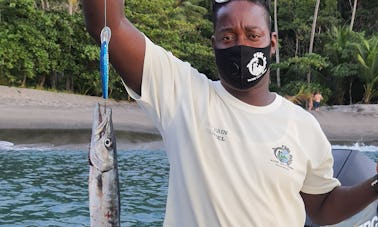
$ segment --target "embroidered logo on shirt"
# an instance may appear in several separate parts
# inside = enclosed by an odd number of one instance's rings
[[[220,141],[226,141],[227,136],[228,132],[227,130],[216,128],[209,128],[208,127],[207,132],[215,138]]]
[[[293,155],[292,157],[291,152],[289,148],[284,145],[280,146],[282,147],[273,148],[274,156],[275,156],[277,160],[273,162],[275,162],[282,167],[287,168],[288,168],[292,169],[290,165],[291,165],[293,160]],[[278,159],[278,163],[277,161]]]

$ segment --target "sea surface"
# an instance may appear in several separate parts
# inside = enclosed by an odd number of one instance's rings
[[[14,144],[8,141],[4,141],[0,140],[0,226],[18,226],[22,227],[29,226],[62,226],[66,227],[73,226],[89,226],[88,191],[88,149],[82,146],[53,146],[46,144]],[[151,149],[146,146],[136,146],[144,149],[128,149],[122,148],[118,150],[118,155],[121,199],[121,220],[122,226],[132,226],[143,227],[162,226],[166,201],[168,174],[168,162],[163,149]],[[333,148],[343,148],[360,150],[374,161],[378,160],[378,146],[359,144],[334,144]]]

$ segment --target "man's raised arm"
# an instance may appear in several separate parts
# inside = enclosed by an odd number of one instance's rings
[[[123,79],[126,84],[137,93],[141,95],[141,87],[143,68],[145,49],[145,40],[143,34],[132,25],[126,18],[124,14],[124,0],[107,0],[106,13],[107,16],[106,21],[108,27],[110,27],[112,33],[109,45],[109,51],[110,61],[114,67]],[[100,33],[104,25],[104,8],[105,10],[104,0],[82,0],[86,26],[87,30],[96,41],[100,44]]]

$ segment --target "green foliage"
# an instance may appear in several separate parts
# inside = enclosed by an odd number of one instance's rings
[[[352,96],[352,84],[356,77],[360,68],[356,61],[356,49],[355,45],[361,38],[364,35],[362,34],[350,31],[349,26],[338,27],[334,26],[330,30],[326,35],[325,39],[327,41],[323,49],[323,55],[328,56],[329,62],[329,66],[326,68],[325,73],[331,76],[333,80],[330,80],[329,86],[334,92],[334,99],[336,104],[344,104],[344,96],[349,89],[349,95]],[[349,97],[349,101],[353,99],[353,97]]]
[[[371,99],[378,96],[378,87],[377,89],[378,81],[378,37],[376,36],[367,40],[363,39],[358,47],[358,51],[357,58],[359,63],[361,64],[362,68],[359,74],[359,77],[362,81],[364,85],[365,91],[363,102],[366,103],[370,103]]]
[[[20,17],[24,17],[33,12],[33,8],[31,6],[31,1],[23,1],[18,4],[15,2],[7,2],[3,1],[1,6],[2,16],[2,21],[0,29],[3,33],[0,37],[2,66],[1,68],[5,78],[9,80],[10,83],[21,85],[23,77],[33,77],[32,71],[34,67],[34,62],[30,58],[30,53],[26,51],[24,47],[26,38],[22,35],[22,30],[31,31],[33,30],[28,28],[31,26],[22,22],[19,18],[15,19],[14,16]],[[9,42],[10,40],[14,40],[14,42]],[[20,26],[16,26],[18,22]]]
[[[330,66],[329,66],[333,76],[341,77],[345,77],[352,76],[357,74],[357,68],[355,58],[356,49],[355,44],[357,42],[362,38],[362,34],[350,31],[348,27],[342,27],[338,28],[334,26],[328,33],[329,42],[325,44],[324,53],[329,57]]]
[[[367,1],[359,0],[357,6],[356,17],[354,25],[353,30],[359,32],[363,32],[369,36],[376,34],[378,30],[378,23],[377,19],[378,11],[378,2],[373,0]],[[338,0],[338,11],[340,12],[341,16],[346,23],[343,24],[349,24],[351,20],[353,1],[347,0]]]
[[[287,74],[291,74],[291,78],[299,79],[303,79],[308,72],[311,71],[316,72],[314,71],[319,71],[323,69],[328,66],[327,59],[323,57],[318,54],[313,53],[311,54],[306,54],[305,56],[301,57],[292,57],[278,64],[272,64],[272,69],[280,68],[283,70],[287,70]]]
[[[376,62],[376,54],[373,40],[377,37],[378,20],[376,20],[378,5],[375,1],[359,1],[354,30],[363,32],[350,32],[344,25],[349,25],[351,12],[349,0],[322,0],[317,21],[314,48],[314,54],[308,55],[308,48],[315,5],[316,0],[279,0],[278,5],[278,23],[280,42],[280,64],[272,64],[272,70],[281,69],[281,83],[283,88],[277,89],[280,93],[294,95],[301,91],[313,90],[316,86],[328,100],[329,104],[344,104],[346,92],[356,100],[364,96],[364,102],[377,102]],[[70,16],[67,6],[68,1],[54,0],[43,1],[37,0],[0,0],[0,84],[16,86],[38,87],[72,91],[77,93],[101,96],[101,84],[99,74],[99,48],[85,30],[83,16],[79,7]],[[201,72],[205,73],[210,79],[216,79],[216,71],[211,43],[212,27],[210,7],[211,2],[207,0],[125,0],[125,14],[137,27],[156,43],[170,51],[179,58],[190,63]],[[125,96],[125,91],[116,72],[111,67],[109,86],[110,97],[119,99]],[[307,84],[306,75],[311,70],[313,83]],[[359,88],[353,90],[354,85]],[[329,94],[327,89],[333,90]],[[373,38],[367,39],[365,35]]]
[[[66,90],[73,90],[90,94],[96,94],[100,91],[97,87],[93,86],[92,81],[98,76],[93,72],[98,71],[97,61],[99,49],[94,43],[85,30],[83,19],[81,14],[68,15],[67,11],[47,11],[39,9],[35,1],[31,0],[0,1],[1,17],[1,22],[0,27],[1,35],[0,40],[1,72],[2,76],[0,82],[2,84],[16,86],[41,87]]]
[[[209,11],[200,5],[204,0],[191,0],[181,1],[167,0],[163,1],[159,0],[130,0],[126,2],[126,16],[143,32],[153,41],[159,45],[170,51],[176,56],[181,59],[189,62],[196,68],[210,77],[215,79],[215,71],[214,58],[212,52],[210,39],[212,32],[212,23],[207,19]]]

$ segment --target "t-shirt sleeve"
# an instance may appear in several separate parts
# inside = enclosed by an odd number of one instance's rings
[[[306,145],[310,145],[309,154],[309,161],[307,165],[307,174],[301,191],[308,194],[319,194],[328,193],[336,187],[341,185],[338,179],[333,177],[333,166],[334,160],[332,154],[332,147],[321,128],[317,121],[315,123],[314,138],[318,138],[311,143]]]
[[[182,61],[176,57],[170,52],[155,44],[145,36],[146,42],[146,49],[143,70],[143,74],[141,92],[141,97],[131,89],[126,87],[129,94],[147,113],[153,120],[160,133],[168,125],[174,116],[181,102],[191,101],[189,97],[196,97],[195,92],[199,89],[205,88],[207,77],[201,74],[188,63]]]

